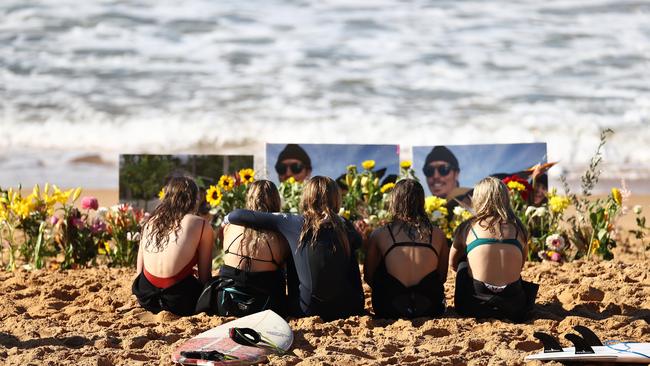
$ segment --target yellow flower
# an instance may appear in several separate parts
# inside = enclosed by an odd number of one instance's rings
[[[79,187],[75,189],[73,194],[72,201],[75,202],[79,197],[81,193],[82,192],[81,187]]]
[[[619,189],[617,188],[612,188],[611,191],[612,197],[617,204],[618,206],[622,205],[622,195]]]
[[[508,188],[511,190],[515,190],[521,192],[521,191],[525,191],[526,187],[521,183],[515,181],[511,181],[507,183]]]
[[[240,169],[239,174],[241,181],[245,184],[251,183],[256,179],[254,178],[255,172],[253,169],[247,168],[245,169]]]
[[[411,168],[412,164],[413,163],[409,160],[405,160],[407,161],[403,161],[400,163],[400,167],[404,169],[408,169]]]
[[[105,255],[109,253],[110,253],[110,246],[108,241],[106,241],[102,243],[99,243],[98,249],[98,253],[101,255]]]
[[[434,196],[430,196],[425,199],[425,211],[429,214],[433,213],[434,211],[438,211],[443,212],[444,210],[445,215],[447,214],[447,210],[446,206],[447,204],[447,200],[445,199]]]
[[[366,160],[361,163],[362,167],[366,170],[372,170],[375,166],[375,161],[373,160]]]
[[[207,192],[206,193],[206,201],[213,207],[214,207],[218,206],[221,202],[223,194],[222,193],[218,186],[210,186]]]
[[[164,187],[159,191],[158,196],[159,200],[161,200],[162,201],[165,197],[166,193],[165,192]]]
[[[230,191],[234,186],[235,182],[234,178],[228,175],[222,175],[218,183],[219,187],[223,189],[225,191]],[[243,177],[242,180],[244,181]]]
[[[569,206],[570,202],[569,198],[564,196],[551,196],[548,202],[549,202],[549,207],[552,212],[557,213],[562,213]]]
[[[40,188],[38,184],[37,184],[33,187],[32,196],[33,196],[37,198],[40,196]]]
[[[595,254],[598,250],[600,246],[600,241],[596,239],[595,238],[592,242],[591,247],[591,254]]]
[[[351,214],[349,210],[344,210],[342,214],[341,213],[342,218],[343,216],[344,218],[349,220]]]
[[[285,181],[289,184],[293,184],[297,182],[296,181],[294,177],[292,176],[290,177]]]
[[[380,189],[381,193],[385,193],[391,190],[395,187],[395,183],[385,183]]]

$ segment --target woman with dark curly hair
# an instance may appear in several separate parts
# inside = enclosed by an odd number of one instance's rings
[[[166,310],[178,315],[192,315],[203,286],[211,278],[211,252],[214,239],[210,224],[196,214],[200,203],[199,190],[193,179],[185,177],[173,177],[164,188],[164,197],[144,226],[137,259],[137,275],[131,290],[143,308],[155,313]],[[198,279],[194,274],[195,265],[198,265]]]
[[[424,209],[424,192],[422,187],[416,180],[405,179],[396,183],[391,193],[389,204],[389,211],[393,220],[383,227],[376,230],[371,234],[364,266],[364,278],[372,289],[372,304],[376,316],[382,318],[409,318],[441,315],[445,309],[444,283],[447,277],[448,249],[444,233],[431,223]]]

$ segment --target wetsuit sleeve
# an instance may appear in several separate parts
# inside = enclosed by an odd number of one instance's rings
[[[227,222],[236,225],[244,226],[258,230],[267,230],[280,232],[284,222],[286,219],[285,215],[241,209],[237,209],[227,215]]]

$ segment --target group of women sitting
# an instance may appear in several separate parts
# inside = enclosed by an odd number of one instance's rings
[[[424,209],[424,190],[417,181],[409,179],[399,181],[392,191],[389,206],[392,221],[371,234],[364,245],[362,237],[350,222],[338,215],[342,202],[337,183],[328,177],[315,176],[305,183],[300,205],[300,214],[279,213],[281,204],[278,190],[272,182],[261,179],[249,185],[245,209],[235,210],[226,216],[223,229],[224,263],[215,277],[211,277],[211,252],[215,237],[208,222],[194,214],[201,200],[195,182],[189,178],[173,178],[165,188],[166,195],[145,225],[138,255],[137,276],[133,284],[133,292],[142,306],[153,312],[167,310],[180,315],[188,315],[200,311],[221,315],[242,316],[269,308],[285,316],[319,316],[325,320],[364,314],[364,297],[356,251],[365,246],[364,279],[372,289],[372,305],[376,318],[409,318],[441,315],[446,310],[444,286],[449,265],[456,271],[455,310],[463,316],[505,318],[521,322],[534,304],[537,286],[522,280],[520,275],[526,256],[527,231],[511,209],[507,187],[497,178],[484,178],[474,189],[473,201],[474,217],[460,225],[456,231],[451,249],[443,232],[431,223]],[[192,268],[198,264],[198,279]]]

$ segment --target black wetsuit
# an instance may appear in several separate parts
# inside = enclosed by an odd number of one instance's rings
[[[220,283],[216,292],[217,304],[216,314],[224,316],[243,316],[264,310],[270,309],[283,316],[287,316],[287,303],[285,275],[281,265],[274,260],[270,244],[266,242],[271,255],[271,259],[255,258],[235,252],[230,251],[231,245],[243,234],[239,234],[229,245],[224,253],[236,255],[241,258],[238,266],[234,267],[223,264],[218,275]],[[251,263],[254,261],[272,263],[276,266],[276,270],[255,272],[251,271]],[[242,269],[242,262],[245,262]]]
[[[359,269],[354,253],[361,246],[361,238],[349,222],[341,218],[345,222],[348,240],[350,245],[350,255],[346,254],[333,228],[327,225],[321,228],[313,244],[305,243],[298,248],[301,229],[304,221],[301,215],[265,213],[247,210],[235,210],[227,216],[227,222],[256,229],[277,231],[282,234],[287,240],[291,249],[293,266],[288,263],[289,304],[290,312],[296,316],[310,316],[317,315],[327,321],[363,313],[364,301]]]
[[[372,281],[372,302],[375,315],[380,318],[412,318],[426,316],[437,316],[443,313],[445,309],[445,302],[444,287],[437,271],[433,270],[422,278],[416,285],[407,287],[387,271],[385,263],[387,257],[394,248],[401,247],[421,247],[431,249],[439,259],[439,255],[431,243],[405,242],[396,242],[390,224],[387,227],[393,243],[383,255]],[[403,265],[411,265],[407,263]]]
[[[525,320],[529,312],[533,308],[539,285],[519,279],[505,286],[493,286],[472,278],[469,273],[469,266],[466,260],[459,262],[456,279],[455,302],[456,311],[461,315],[479,318],[492,318],[509,319],[516,322],[520,322]],[[523,252],[523,248],[517,239],[478,238],[472,227],[473,233],[476,239],[467,245],[466,254],[479,245],[501,244],[508,244],[516,246]]]

